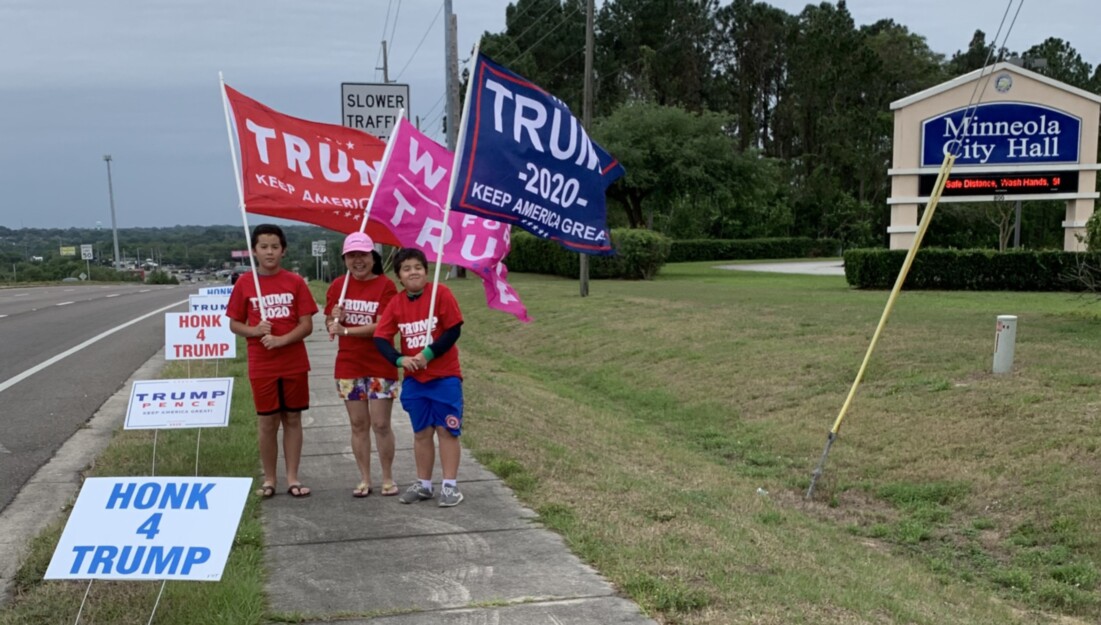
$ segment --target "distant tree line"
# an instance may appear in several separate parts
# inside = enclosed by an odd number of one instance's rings
[[[92,280],[135,279],[130,273],[116,274],[114,270],[114,244],[111,230],[85,228],[49,229],[35,228],[13,229],[0,226],[0,282],[54,281],[89,273]],[[162,228],[119,228],[120,257],[125,265],[147,266],[145,260],[151,260],[158,268],[171,267],[185,271],[204,271],[213,272],[239,264],[248,264],[247,259],[233,259],[231,253],[236,250],[246,250],[248,246],[242,226],[178,226]],[[312,255],[312,242],[318,240],[327,241],[327,259],[334,271],[341,272],[340,247],[344,235],[317,226],[284,226],[288,239],[288,251],[282,266],[297,269],[312,278],[317,260]],[[88,263],[80,259],[81,244],[93,245],[94,260]],[[76,256],[60,256],[61,247],[75,248]]]
[[[932,51],[924,37],[889,19],[857,28],[844,2],[809,4],[797,16],[755,0],[606,0],[596,16],[594,138],[622,161],[628,175],[609,190],[612,224],[651,228],[678,238],[736,238],[786,236],[834,237],[849,246],[882,245],[886,240],[893,120],[890,103],[994,61],[1017,57],[1032,70],[1088,91],[1101,94],[1101,66],[1092,66],[1067,42],[1052,37],[1019,53],[995,48],[981,29],[950,58]],[[518,0],[507,7],[505,30],[483,36],[481,51],[559,96],[580,116],[583,90],[585,0]],[[998,246],[998,227],[974,205],[944,205],[927,240],[928,244]],[[1061,247],[1061,203],[1043,202],[1026,206],[1022,242],[1032,247]],[[961,242],[959,232],[969,232],[975,239]]]

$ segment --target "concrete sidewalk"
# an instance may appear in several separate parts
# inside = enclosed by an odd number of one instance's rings
[[[715,268],[732,270],[813,275],[832,275],[845,276],[843,260],[830,260],[828,261],[797,261],[770,263],[748,263],[720,265]]]
[[[313,490],[310,497],[296,500],[285,493],[281,458],[278,494],[263,504],[270,610],[303,615],[308,623],[334,622],[397,625],[426,623],[520,625],[547,623],[551,625],[633,623],[652,623],[634,603],[619,596],[609,583],[571,554],[558,535],[541,527],[532,511],[522,506],[506,486],[464,451],[458,480],[466,499],[455,508],[439,508],[434,500],[407,505],[380,495],[381,471],[373,449],[371,497],[356,499],[350,494],[359,477],[350,448],[350,430],[344,405],[337,395],[331,375],[338,343],[328,341],[322,315],[315,318],[315,334],[306,340],[311,360],[311,409],[304,414],[304,447],[300,478]],[[403,489],[415,478],[411,430],[407,416],[395,400],[392,423],[397,439],[394,477]],[[437,457],[434,479],[437,494],[441,477]],[[466,414],[468,424],[479,417],[473,412]]]

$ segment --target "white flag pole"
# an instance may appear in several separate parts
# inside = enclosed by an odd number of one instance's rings
[[[226,120],[227,132],[231,154],[231,158],[234,170],[234,175],[239,197],[239,206],[243,224],[246,243],[249,250],[249,261],[252,272],[254,284],[257,295],[258,306],[262,321],[267,319],[263,303],[258,276],[252,251],[251,238],[248,226],[242,184],[242,179],[238,167],[238,159],[233,139],[233,133],[228,96],[225,89],[225,84],[222,72],[219,72],[219,77]]]
[[[448,229],[448,218],[458,178],[459,157],[463,150],[465,134],[469,117],[471,100],[470,96],[471,88],[476,78],[473,71],[465,91],[463,107],[451,172],[451,178],[446,201],[444,207],[443,224],[436,249],[437,254],[430,298],[430,305],[426,327],[426,346],[432,342],[432,333],[440,272],[442,264],[442,250],[445,242]],[[474,68],[477,71],[480,45],[480,39],[473,50]]]
[[[393,144],[395,143],[395,138],[400,131],[401,121],[404,117],[405,109],[400,107],[399,111],[397,128],[386,143],[380,168],[376,178],[374,187],[368,201],[359,230],[360,233],[364,233],[367,225],[376,194],[378,183],[382,178],[389,162]],[[337,306],[343,307],[345,299],[351,272],[347,270]]]

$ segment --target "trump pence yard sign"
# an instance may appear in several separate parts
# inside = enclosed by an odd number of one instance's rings
[[[135,381],[132,386],[124,429],[156,429],[210,427],[226,427],[228,423],[234,378],[196,378],[192,379],[170,379]]]
[[[252,480],[248,478],[204,477],[107,477],[86,479],[45,574],[45,579],[171,580],[218,581],[222,575]]]

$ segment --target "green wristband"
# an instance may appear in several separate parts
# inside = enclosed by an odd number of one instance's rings
[[[430,361],[434,358],[434,354],[430,347],[425,347],[422,351],[426,358],[426,362]]]

